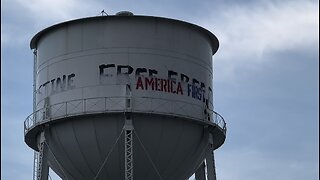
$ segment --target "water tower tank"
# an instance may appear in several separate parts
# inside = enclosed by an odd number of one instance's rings
[[[131,15],[133,13],[118,13],[117,15],[92,17],[73,20],[54,25],[43,30],[32,38],[30,45],[34,52],[34,112],[25,120],[25,142],[33,149],[40,152],[36,172],[38,176],[45,171],[44,164],[48,164],[61,178],[71,180],[109,179],[114,180],[132,179],[141,180],[183,180],[195,173],[206,157],[207,148],[216,149],[225,142],[226,127],[223,118],[213,110],[212,56],[217,51],[219,44],[217,38],[209,31],[196,25],[177,20],[159,17]]]

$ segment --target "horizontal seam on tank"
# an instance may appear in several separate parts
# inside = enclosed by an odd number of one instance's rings
[[[177,51],[161,49],[152,48],[140,47],[109,47],[105,48],[93,48],[84,50],[72,51],[70,53],[66,53],[61,55],[58,55],[54,57],[52,57],[46,60],[41,64],[38,66],[42,66],[43,63],[47,63],[46,62],[59,57],[74,53],[84,52],[98,50],[110,50],[114,49],[115,50],[120,49],[124,49],[128,50],[133,49],[140,49],[155,50],[164,52],[168,52],[178,54],[187,56],[198,60],[202,61],[202,59],[196,57],[189,54],[181,53]],[[129,52],[127,51],[126,51],[124,52]]]
[[[206,69],[211,73],[212,73],[211,68],[208,68],[210,65],[207,64],[207,65],[198,63],[194,61],[192,61],[185,59],[177,57],[165,55],[152,53],[132,53],[131,51],[131,54],[143,54],[154,55],[168,57],[178,59],[181,61],[186,61],[200,66],[204,68],[205,69]],[[120,52],[115,52],[117,53],[98,53],[87,55],[78,56],[69,58],[66,58],[56,62],[51,63],[48,65],[43,67],[37,71],[37,75],[38,74],[47,67],[52,65],[55,64],[59,63],[63,61],[66,61],[81,57],[96,55],[109,54],[124,54]]]
[[[132,54],[149,54],[162,56],[173,57],[178,59],[182,59],[187,61],[191,61],[191,60],[186,59],[184,58],[178,57],[171,55],[167,55],[155,53],[140,52],[142,53],[136,52],[120,51],[118,52],[110,52],[112,53],[105,52],[88,54],[75,56],[76,57],[66,58],[62,59],[61,61],[65,61],[66,60],[75,58],[80,57],[90,56],[94,55],[109,54],[127,54],[125,53]],[[119,49],[117,48],[126,49],[146,49],[151,50],[162,51],[166,52],[165,50],[149,48],[141,48],[123,47],[116,47],[114,48],[106,48],[92,49],[84,51],[77,51],[70,53],[65,54],[54,57],[47,60],[39,65],[39,69],[43,69],[40,67],[54,59],[65,56],[75,53],[82,52],[84,52],[92,50],[100,50]],[[199,60],[201,62],[205,61],[203,60],[198,58],[187,54],[180,53],[173,51],[167,51],[167,52],[178,54],[183,55],[190,58]],[[205,67],[210,66],[210,64],[203,63],[203,65],[194,61],[191,62]],[[50,64],[49,65],[57,63],[58,62],[55,62]],[[46,65],[45,67],[47,67]]]

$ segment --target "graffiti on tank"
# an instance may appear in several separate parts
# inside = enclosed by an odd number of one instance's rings
[[[195,99],[205,102],[212,97],[212,90],[210,86],[206,86],[205,83],[201,82],[195,78],[191,78],[187,74],[179,73],[174,70],[169,70],[166,72],[167,76],[165,77],[160,77],[158,70],[150,68],[143,67],[133,68],[132,66],[128,65],[105,64],[101,64],[99,67],[99,76],[100,84],[105,84],[107,78],[123,75],[129,75],[131,84],[134,84],[134,88],[137,90],[148,91],[157,91],[165,93],[188,96]]]
[[[41,84],[37,89],[36,92],[37,94],[41,94],[50,95],[65,91],[70,90],[75,88],[74,81],[75,75],[76,74],[72,73],[68,75],[63,75],[59,77],[54,78]]]

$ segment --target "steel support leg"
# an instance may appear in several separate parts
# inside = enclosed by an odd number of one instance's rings
[[[133,129],[134,131],[133,127],[130,113],[126,113],[126,118],[124,127],[125,133],[125,180],[133,180]]]
[[[216,180],[215,164],[213,163],[215,163],[214,160],[214,154],[213,150],[212,150],[208,148],[208,150],[206,154],[207,170],[207,176],[208,180]]]
[[[202,163],[196,171],[195,174],[195,179],[198,180],[206,180],[205,177],[205,164],[203,161]]]
[[[125,120],[124,128],[125,134],[125,180],[133,180],[133,132],[134,130],[131,117],[132,105],[131,97],[132,97],[131,87],[129,83],[130,82],[127,82],[126,89],[126,98],[125,105],[126,103]]]
[[[216,180],[215,162],[214,159],[214,150],[212,146],[213,144],[213,139],[212,134],[209,134],[209,144],[207,148],[206,156],[207,168],[207,179],[210,180]]]

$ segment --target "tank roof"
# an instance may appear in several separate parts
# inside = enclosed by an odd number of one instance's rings
[[[40,40],[42,36],[51,31],[57,28],[75,23],[84,22],[95,20],[119,19],[131,19],[133,18],[138,19],[136,18],[143,19],[152,19],[166,21],[171,21],[171,22],[187,26],[207,35],[209,37],[212,48],[212,55],[214,55],[217,51],[219,47],[219,42],[216,36],[208,30],[200,26],[194,24],[179,20],[162,17],[151,16],[135,15],[110,15],[106,16],[100,16],[88,17],[67,21],[50,26],[44,29],[39,32],[31,39],[30,44],[30,48],[34,50],[37,46],[38,41]]]

